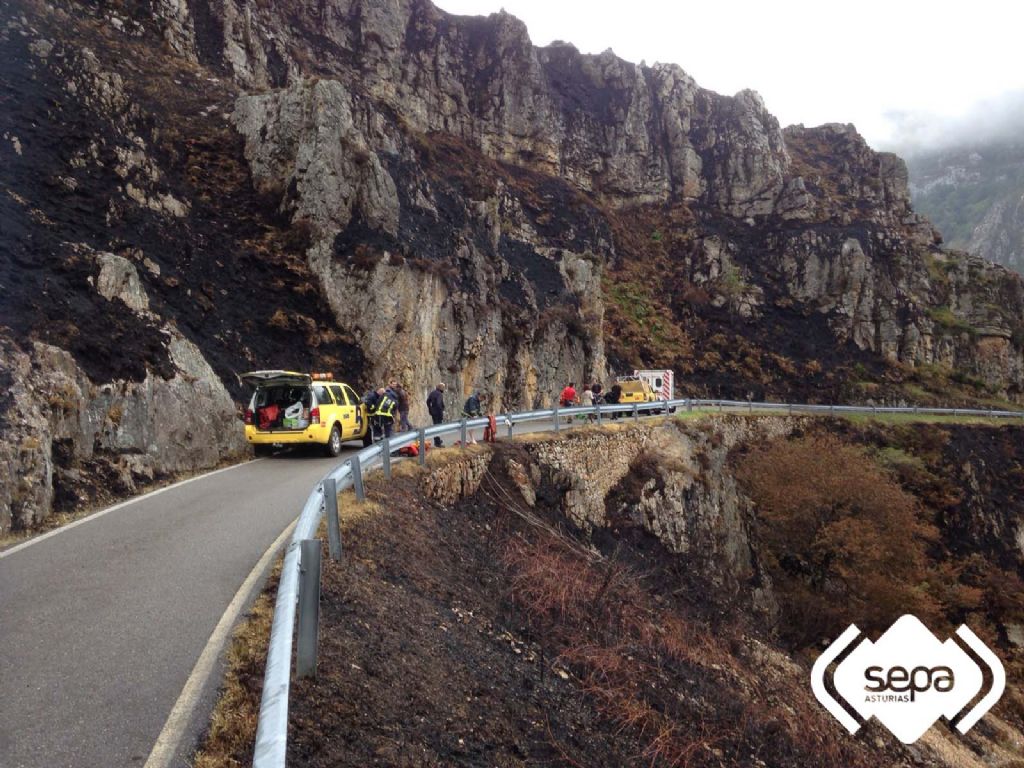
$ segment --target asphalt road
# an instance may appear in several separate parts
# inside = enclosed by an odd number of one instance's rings
[[[279,456],[236,466],[135,501],[0,558],[0,768],[75,768],[143,766],[194,665],[229,603],[265,551],[295,518],[314,484],[340,461],[308,454]],[[214,674],[205,688],[173,765],[183,765],[207,722],[222,674]]]
[[[263,554],[297,516],[315,483],[359,448],[352,444],[337,460],[309,453],[280,455],[215,472],[113,508],[109,512],[37,540],[17,551],[0,552],[0,768],[84,768],[144,765],[191,672],[226,609]],[[184,767],[209,719],[222,676],[223,658],[199,696],[171,765]],[[550,421],[517,424],[514,433],[549,430]]]

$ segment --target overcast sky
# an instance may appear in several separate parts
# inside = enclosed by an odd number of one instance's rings
[[[1024,100],[1024,4],[1016,0],[972,0],[925,2],[921,0],[862,0],[842,3],[831,0],[726,0],[697,2],[660,0],[434,0],[442,9],[459,14],[488,14],[503,9],[525,21],[535,45],[545,45],[554,40],[568,40],[583,52],[598,53],[610,47],[627,61],[673,62],[682,66],[701,86],[729,95],[747,87],[758,91],[782,124],[853,123],[874,147],[906,147],[915,141],[935,143],[955,132],[959,135],[980,126],[989,132],[1021,117]]]

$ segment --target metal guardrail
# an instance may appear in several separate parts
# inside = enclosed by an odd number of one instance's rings
[[[420,445],[420,463],[425,459],[424,443],[436,437],[460,435],[464,446],[466,431],[486,427],[490,419],[483,417],[436,425],[404,433],[366,448],[330,472],[319,482],[305,502],[285,554],[277,595],[267,657],[253,763],[254,768],[284,768],[286,761],[287,721],[292,649],[299,589],[302,541],[314,538],[325,510],[324,484],[340,491],[354,485],[361,497],[362,474],[379,462],[389,471],[391,453],[415,443]],[[680,409],[704,409],[753,412],[776,411],[783,415],[814,414],[911,414],[1024,420],[1024,411],[876,406],[818,405],[703,399],[677,399],[671,401],[545,409],[496,416],[497,423],[506,425],[510,435],[514,424],[538,421],[552,421],[557,432],[562,417],[595,415],[595,423],[601,423],[604,416],[622,414],[637,420],[641,414],[666,413]]]

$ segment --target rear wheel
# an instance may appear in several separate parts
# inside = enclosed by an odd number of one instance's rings
[[[336,423],[332,428],[329,439],[325,447],[325,451],[328,456],[336,457],[341,453],[342,447],[342,441],[340,429]]]
[[[364,447],[369,447],[373,442],[373,432],[372,427],[368,424],[364,435],[362,439],[362,443]]]

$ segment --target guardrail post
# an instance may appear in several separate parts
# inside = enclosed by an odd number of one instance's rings
[[[557,432],[560,430],[560,424],[559,409],[557,405],[553,408],[554,418],[554,431]]]
[[[426,450],[425,428],[421,427],[418,431],[418,462],[421,466],[425,464]]]
[[[506,418],[507,428],[507,435],[510,439],[513,435],[513,423],[511,418]]]
[[[355,455],[350,459],[350,463],[354,489],[357,500],[361,501],[365,500],[365,493],[363,485],[363,480],[361,472],[361,466],[359,456]]]
[[[599,426],[602,424],[602,415],[601,406],[599,402],[594,406],[596,414],[596,421]]]
[[[789,404],[788,405],[788,415],[791,416],[793,415],[793,404],[791,403]]]
[[[687,402],[687,411],[691,413],[693,409],[693,405],[692,400],[688,399]]]
[[[381,451],[383,475],[384,475],[385,479],[391,480],[391,457],[390,438],[385,437],[381,442]]]
[[[635,402],[633,405],[633,419],[635,423],[639,421],[639,410],[638,406]]]
[[[873,415],[877,415],[877,406],[873,404],[872,407],[872,413]]]
[[[958,409],[954,408],[952,414],[955,419],[958,415]]]
[[[467,439],[467,425],[466,418],[462,418],[460,422],[460,444],[463,449],[466,447]]]
[[[323,492],[327,521],[327,526],[329,549],[329,554],[332,560],[336,561],[340,560],[342,547],[336,482],[334,478],[326,478],[323,483]]]
[[[748,414],[752,416],[753,410],[753,405],[752,401],[748,401]]]
[[[723,405],[720,401],[718,405],[719,407],[719,413],[721,414],[723,411]]]
[[[300,570],[298,635],[296,645],[296,677],[316,676],[320,591],[321,542],[317,539],[307,539],[300,543]]]
[[[830,404],[829,408],[830,416],[834,416],[834,405],[832,404]]]

